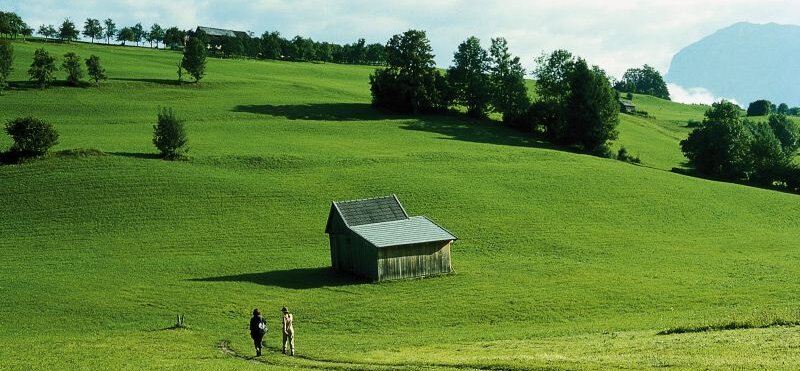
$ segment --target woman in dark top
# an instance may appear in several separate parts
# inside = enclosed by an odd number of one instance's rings
[[[258,309],[254,309],[252,318],[250,320],[250,334],[252,339],[253,339],[256,350],[256,355],[261,357],[262,342],[263,338],[267,331],[266,323],[260,313]]]

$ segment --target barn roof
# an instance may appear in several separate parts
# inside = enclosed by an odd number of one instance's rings
[[[202,31],[209,36],[213,36],[220,37],[224,36],[233,37],[240,37],[247,34],[247,32],[224,29],[209,27],[202,26],[198,26],[196,30]]]
[[[372,244],[379,248],[441,241],[453,241],[458,239],[449,232],[424,216],[418,216],[404,219],[384,222],[360,225],[351,227],[352,230]]]
[[[632,101],[626,100],[622,100],[622,99],[618,102],[624,106],[629,107],[635,107],[635,105]]]
[[[338,211],[347,226],[352,227],[367,224],[377,223],[407,219],[408,217],[404,209],[395,195],[390,196],[368,199],[348,201],[334,202],[332,211]]]

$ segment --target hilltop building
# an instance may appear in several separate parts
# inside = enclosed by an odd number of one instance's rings
[[[632,114],[636,113],[636,107],[635,105],[632,101],[620,99],[619,101],[620,107],[620,112],[623,113]]]
[[[352,273],[374,281],[381,281],[452,273],[450,247],[457,237],[424,216],[409,217],[405,210],[395,195],[384,197],[349,201],[333,202],[330,209],[326,230],[330,240],[331,258],[333,268],[337,270]]]

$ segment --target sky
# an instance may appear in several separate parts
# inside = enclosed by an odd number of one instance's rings
[[[530,0],[266,0],[123,0],[119,1],[79,0],[0,0],[0,10],[16,11],[32,28],[44,24],[58,25],[66,16],[81,24],[87,18],[112,18],[119,27],[141,22],[146,27],[153,23],[187,29],[200,25],[261,33],[276,30],[287,37],[301,35],[319,41],[350,43],[363,36],[368,42],[384,43],[392,35],[413,28],[427,31],[439,66],[447,68],[458,45],[469,36],[478,36],[487,48],[491,37],[503,36],[508,40],[512,52],[520,57],[527,69],[533,68],[535,56],[557,49],[566,49],[603,68],[613,76],[620,77],[629,68],[648,64],[666,74],[673,55],[686,46],[718,30],[737,22],[800,24],[800,4],[795,0],[617,0],[595,1],[567,0],[550,1]],[[702,95],[707,100],[707,93],[692,87],[684,89],[680,96]]]

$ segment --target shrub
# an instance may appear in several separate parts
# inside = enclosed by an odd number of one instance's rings
[[[630,154],[624,146],[622,146],[618,151],[616,158],[621,161],[636,164],[640,164],[641,160],[639,156],[634,156]]]
[[[89,76],[95,81],[95,84],[99,84],[99,81],[107,79],[106,70],[101,66],[99,57],[95,55],[91,55],[88,59],[85,60]]]
[[[56,62],[55,58],[50,55],[43,47],[35,51],[33,61],[28,72],[31,80],[38,82],[41,88],[43,89],[49,85],[54,79],[54,74],[57,69],[55,62]]]
[[[751,103],[750,104],[747,110],[747,116],[764,116],[768,115],[771,111],[771,107],[772,105],[770,101],[761,99],[763,100],[758,100]]]
[[[62,63],[62,67],[67,73],[67,82],[72,85],[76,86],[80,84],[80,80],[83,76],[83,72],[81,66],[81,59],[75,52],[69,52],[64,55],[64,59]]]
[[[189,150],[186,148],[187,138],[183,120],[177,117],[171,108],[163,108],[158,114],[158,119],[157,123],[154,127],[153,143],[160,152],[162,157],[166,159],[173,160],[179,158]]]
[[[57,144],[59,135],[53,126],[49,123],[34,117],[15,118],[6,124],[5,130],[8,135],[12,137],[14,143],[9,151],[16,154],[20,157],[31,157],[40,156],[46,153],[53,146]]]

